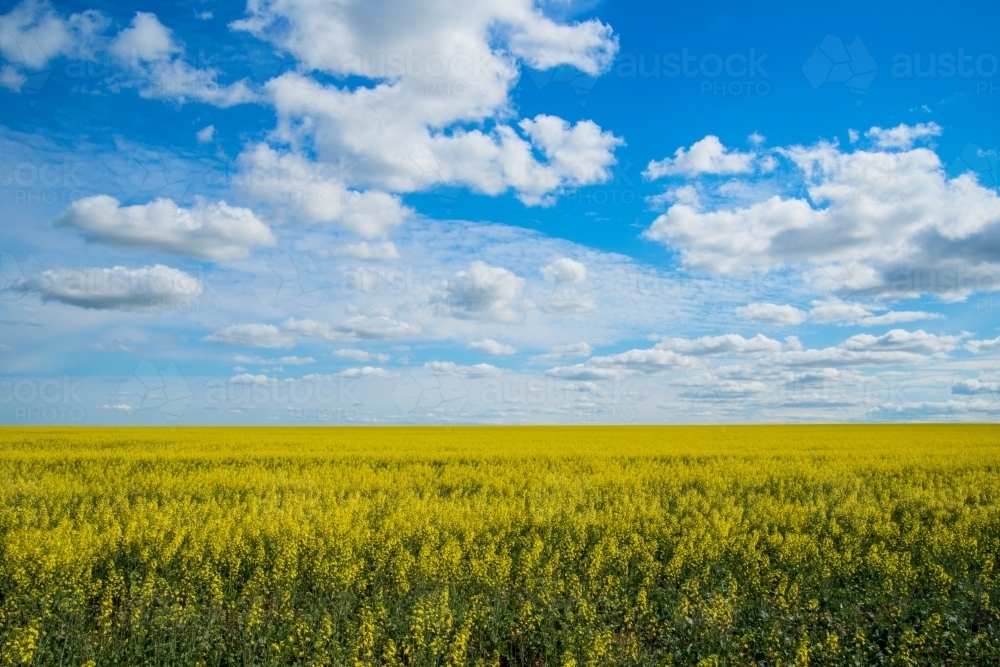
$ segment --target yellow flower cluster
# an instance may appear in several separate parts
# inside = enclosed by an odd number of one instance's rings
[[[506,427],[306,429],[0,429],[0,663],[44,665],[428,665],[553,666],[658,665],[1000,665],[1000,428],[989,425],[961,426],[589,427]]]

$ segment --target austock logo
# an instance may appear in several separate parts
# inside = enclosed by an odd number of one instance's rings
[[[193,393],[184,378],[172,362],[160,371],[152,362],[144,360],[138,363],[131,374],[115,393],[116,404],[107,407],[124,411],[130,414],[140,410],[154,410],[166,418],[173,420],[179,419],[187,408],[193,397]]]
[[[861,98],[871,85],[880,69],[859,36],[855,37],[853,41],[846,45],[839,37],[827,35],[810,57],[806,60],[801,69],[814,90],[828,83],[842,83],[856,98],[856,105],[860,106],[862,102]]]
[[[16,302],[25,310],[38,310],[41,304],[36,293],[23,289],[29,276],[37,275],[42,272],[41,266],[32,254],[20,261],[8,253],[1,253],[0,258],[0,301],[7,302]]]
[[[31,378],[12,378],[0,379],[0,405],[4,418],[12,417],[15,422],[28,422],[67,423],[81,421],[84,417],[83,401],[79,393],[83,379],[64,376],[60,378],[35,379]],[[8,415],[6,406],[13,406],[13,415]]]
[[[314,308],[320,304],[333,286],[327,279],[311,256],[307,254],[293,256],[286,253],[275,253],[257,275],[249,288],[263,306],[285,304],[308,308]]]
[[[0,85],[14,92],[35,95],[39,93],[53,71],[47,64],[49,59],[33,37],[19,43],[13,35],[1,34],[0,39]],[[34,104],[34,100],[30,100],[29,104]]]
[[[391,391],[391,398],[402,415],[423,411],[448,412],[460,412],[465,405],[470,394],[463,381],[455,375],[435,372],[419,369],[415,369],[406,373]]]

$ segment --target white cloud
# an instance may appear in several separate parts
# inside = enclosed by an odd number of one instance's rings
[[[511,123],[512,93],[522,63],[543,69],[569,64],[593,76],[609,68],[618,47],[609,27],[594,20],[562,25],[543,15],[530,0],[475,0],[448,8],[429,0],[384,0],[370,4],[364,13],[346,5],[296,0],[273,2],[250,1],[247,18],[231,25],[271,41],[300,61],[299,72],[288,72],[268,82],[266,92],[277,111],[280,123],[273,139],[293,145],[315,145],[318,166],[351,165],[351,178],[321,179],[328,191],[346,186],[379,194],[424,191],[443,184],[463,186],[492,196],[511,190],[527,205],[545,205],[566,189],[608,180],[619,139],[586,119],[572,125],[559,118],[543,115]],[[375,80],[377,85],[359,88],[320,82],[305,73],[315,70],[339,78],[357,75]],[[303,160],[295,151],[282,157]],[[490,130],[480,129],[490,121],[496,122]]]
[[[807,280],[835,293],[909,297],[933,292],[957,299],[978,290],[999,288],[1000,262],[991,250],[1000,231],[1000,196],[980,185],[973,174],[947,178],[937,154],[925,148],[899,152],[859,150],[843,154],[837,146],[822,142],[810,147],[797,146],[779,151],[802,175],[807,185],[808,199],[776,196],[742,206],[708,205],[695,196],[679,201],[658,217],[643,235],[679,251],[686,268],[728,274],[756,269],[770,271],[792,267],[803,269]]]
[[[214,125],[209,125],[204,128],[196,133],[196,138],[199,143],[208,143],[212,141],[214,137],[215,133],[215,129]]]
[[[259,356],[235,355],[233,358],[235,362],[243,364],[268,365],[275,365],[277,364],[294,366],[314,364],[316,360],[312,357],[284,356],[276,359],[266,359]]]
[[[943,319],[943,314],[922,311],[890,311],[877,315],[869,308],[857,303],[845,302],[834,298],[821,301],[812,301],[813,306],[808,314],[810,320],[819,323],[836,323],[841,325],[874,326],[882,326],[931,319]]]
[[[672,350],[658,349],[635,349],[613,355],[592,357],[583,363],[571,366],[551,368],[546,374],[552,377],[573,380],[601,380],[631,374],[654,374],[680,368],[692,366],[695,361],[689,356],[679,354]]]
[[[813,306],[809,313],[810,318],[817,323],[854,323],[871,315],[870,311],[859,303],[842,301],[838,299],[829,299],[825,301],[813,301]]]
[[[472,378],[491,377],[500,375],[502,370],[492,365],[483,363],[466,366],[459,365],[452,362],[431,361],[424,364],[424,368],[436,373],[452,375],[467,378]]]
[[[57,224],[76,227],[85,231],[87,239],[111,245],[150,249],[213,260],[226,260],[247,257],[253,246],[275,246],[277,241],[269,228],[248,209],[230,206],[226,202],[208,203],[199,198],[194,207],[187,209],[178,206],[170,199],[161,198],[147,204],[122,207],[115,198],[105,195],[95,195],[75,201],[57,220]]]
[[[812,366],[835,367],[877,365],[921,364],[932,358],[941,359],[960,345],[963,336],[941,335],[930,334],[922,330],[911,332],[900,329],[894,329],[880,336],[860,334],[851,337],[834,347],[783,352],[776,357],[776,363],[792,367],[805,367]]]
[[[288,318],[281,326],[283,331],[331,341],[369,340],[399,338],[414,336],[420,333],[421,329],[419,325],[415,325],[393,319],[386,316],[354,315],[335,327],[328,323],[307,319]]]
[[[197,101],[225,108],[238,104],[255,101],[258,97],[249,87],[245,79],[231,84],[221,84],[217,82],[218,70],[194,68],[183,59],[183,46],[175,42],[172,33],[152,13],[137,12],[128,27],[122,30],[111,42],[109,48],[110,53],[129,66],[130,73],[133,78],[127,85],[139,84],[141,97],[160,99],[170,99],[178,102]]]
[[[916,141],[920,139],[941,135],[943,129],[936,122],[920,123],[913,126],[902,124],[890,129],[875,127],[870,128],[865,134],[866,138],[872,139],[877,147],[883,149],[892,149],[907,150],[911,149]]]
[[[359,75],[382,78],[433,78],[462,77],[463,73],[486,75],[512,75],[502,49],[491,47],[490,38],[503,42],[511,54],[540,70],[566,64],[596,76],[611,65],[618,46],[609,27],[594,19],[566,26],[546,17],[531,0],[474,0],[458,6],[422,1],[388,0],[371,9],[379,20],[350,6],[294,0],[277,3],[252,0],[247,4],[248,17],[231,25],[271,40],[309,67],[339,75]],[[376,59],[379,53],[399,57],[408,53],[437,55],[408,62],[393,58]],[[466,60],[476,54],[482,61]]]
[[[300,319],[290,318],[281,324],[281,330],[286,332],[293,333],[303,336],[313,338],[318,338],[331,341],[340,341],[349,340],[350,336],[345,332],[340,331],[333,327],[329,323],[308,319]]]
[[[137,12],[128,27],[122,30],[112,42],[110,46],[111,53],[124,60],[154,61],[169,58],[180,51],[180,47],[174,43],[171,33],[152,13],[142,12]]]
[[[10,346],[5,344],[0,344],[0,352],[6,353],[14,351],[12,350],[14,349]]]
[[[516,309],[515,300],[520,296],[526,281],[504,268],[491,266],[479,260],[471,262],[469,269],[456,272],[448,281],[443,294],[437,296],[437,301],[444,313],[460,318],[507,322],[513,322],[523,320],[523,313]]]
[[[36,0],[25,0],[7,14],[0,16],[0,52],[10,64],[0,77],[0,85],[18,91],[36,74],[47,71],[51,60],[63,55],[88,60],[94,59],[99,49],[106,49],[106,53],[127,67],[128,75],[110,78],[112,89],[137,86],[142,97],[174,100],[178,102],[197,101],[224,107],[258,100],[258,96],[244,80],[221,85],[217,80],[220,73],[213,69],[194,68],[183,59],[183,45],[176,42],[171,32],[152,13],[137,12],[128,26],[109,41],[101,35],[110,22],[102,13],[92,10],[74,14],[64,18],[53,9],[50,3]]]
[[[389,355],[382,353],[375,353],[357,349],[340,349],[333,352],[334,356],[350,359],[361,362],[365,362],[374,360],[380,363],[387,363],[390,359]]]
[[[580,283],[586,281],[586,267],[581,263],[570,258],[565,257],[555,261],[541,269],[541,273],[546,280],[555,283],[565,282]]]
[[[241,373],[230,378],[229,382],[233,384],[262,385],[270,385],[277,384],[278,380],[270,377],[264,374],[259,374]]]
[[[760,302],[737,308],[737,314],[744,318],[753,320],[762,321],[781,326],[792,326],[800,324],[807,318],[805,313],[791,305],[781,305],[770,303],[758,303]]]
[[[836,378],[858,380],[856,374],[847,373],[842,367],[923,364],[932,359],[943,359],[960,344],[963,336],[937,335],[921,331],[909,332],[897,329],[880,336],[861,334],[850,337],[837,346],[820,349],[803,349],[797,338],[789,337],[784,344],[761,335],[749,339],[737,334],[701,337],[696,339],[665,337],[651,349],[634,349],[611,355],[593,357],[582,363],[552,368],[545,373],[551,377],[581,381],[606,379],[634,375],[657,375],[681,371],[692,386],[699,386],[708,380],[711,384],[711,395],[718,398],[761,393],[762,377],[775,379],[774,368],[819,368],[806,374],[786,373],[783,381],[800,384]],[[721,366],[717,364],[714,372],[707,372],[716,357],[726,359],[749,359],[753,364]],[[703,368],[702,379],[688,375]]]
[[[384,369],[370,366],[365,366],[360,368],[350,368],[335,374],[339,378],[366,378],[370,377],[387,378],[393,377],[393,374]]]
[[[564,359],[584,357],[588,357],[593,353],[593,349],[587,342],[580,342],[580,343],[552,346],[546,354],[538,355],[531,357],[530,361],[539,362],[554,361]]]
[[[123,341],[119,339],[115,339],[114,341],[107,343],[98,342],[91,346],[95,351],[114,352],[130,352],[131,348]]]
[[[285,356],[278,358],[276,363],[286,365],[296,366],[313,364],[316,360],[312,357]]]
[[[717,136],[708,135],[696,142],[688,149],[681,147],[676,150],[673,158],[666,158],[658,161],[654,160],[649,163],[642,175],[648,179],[653,180],[666,176],[680,175],[692,177],[701,174],[728,174],[747,173],[753,171],[753,163],[757,156],[753,153],[743,153],[725,148]]]
[[[874,336],[870,334],[858,334],[850,337],[841,344],[843,348],[854,351],[865,350],[900,350],[919,354],[940,355],[959,347],[964,336],[946,335],[939,335],[928,333],[922,330],[911,332],[901,329],[894,329],[880,336]]]
[[[840,325],[871,326],[882,326],[931,319],[944,319],[942,314],[923,311],[890,311],[877,315],[869,308],[855,302],[845,302],[835,298],[813,302],[810,311],[803,311],[791,305],[781,305],[770,303],[752,303],[736,309],[738,315],[744,318],[784,326],[795,326],[807,321],[823,324],[835,323]]]
[[[98,309],[172,309],[176,301],[194,299],[202,293],[204,287],[197,279],[179,270],[159,264],[133,269],[120,266],[77,270],[64,268],[46,271],[29,278],[22,283],[21,289],[38,293],[45,298],[80,307]]]
[[[349,188],[339,165],[333,166],[316,163],[294,154],[280,154],[266,145],[259,144],[240,155],[239,161],[242,172],[237,181],[243,192],[252,199],[275,205],[296,221],[311,223],[332,223],[366,238],[381,237],[400,224],[413,213],[397,196],[374,190],[363,191]],[[388,246],[382,245],[381,250],[388,251]],[[362,251],[362,246],[353,246],[357,250]]]
[[[977,380],[979,379],[967,379],[956,381],[952,386],[951,393],[958,395],[973,395],[979,393],[986,393],[993,394],[1000,393],[1000,382]]]
[[[609,167],[615,163],[613,149],[625,143],[608,132],[603,132],[593,121],[581,121],[573,125],[557,117],[539,114],[533,119],[524,119],[518,125],[531,140],[531,145],[549,159],[542,165],[535,166],[528,161],[529,155],[521,153],[524,146],[515,144],[511,137],[504,137],[517,147],[514,157],[516,167],[505,160],[502,168],[511,184],[518,192],[518,197],[526,204],[547,204],[553,201],[549,194],[571,188],[605,182],[610,176]]]
[[[0,85],[16,92],[20,91],[33,75],[48,71],[49,63],[60,56],[68,56],[86,59],[92,58],[97,36],[108,25],[108,19],[100,12],[89,10],[64,18],[55,12],[49,2],[40,0],[24,0],[9,12],[0,16],[0,54],[6,62],[0,80]]]
[[[500,356],[516,354],[517,350],[512,346],[507,344],[503,344],[493,339],[488,338],[469,343],[468,348],[478,350],[493,355]]]
[[[202,340],[234,346],[270,348],[290,348],[294,346],[294,339],[273,325],[265,324],[241,324],[226,327],[207,336]]]
[[[342,258],[350,258],[366,260],[390,260],[399,258],[399,253],[394,243],[390,242],[373,243],[367,242],[359,242],[361,243],[348,244],[338,247],[324,254],[329,257]]]
[[[687,355],[696,356],[736,354],[754,354],[779,352],[782,348],[782,343],[760,334],[748,339],[738,334],[727,334],[716,336],[706,336],[696,339],[689,339],[673,337],[664,337],[653,349],[672,351]]]
[[[565,257],[557,260],[547,265],[540,270],[543,277],[553,285],[552,291],[540,305],[541,309],[546,312],[561,313],[580,313],[587,312],[596,308],[596,303],[594,299],[580,290],[587,279],[587,271],[585,265],[573,259]]]
[[[421,326],[396,320],[385,316],[355,315],[340,323],[339,330],[359,339],[368,340],[403,338],[418,335],[421,331]]]
[[[970,340],[965,345],[965,349],[975,354],[986,352],[990,352],[996,350],[1000,350],[1000,337],[987,340]]]
[[[871,315],[863,318],[856,323],[862,326],[883,326],[932,319],[944,319],[943,314],[923,311],[892,311],[877,315]]]

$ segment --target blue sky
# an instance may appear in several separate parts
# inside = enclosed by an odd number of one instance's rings
[[[6,2],[0,9],[0,420],[4,423],[222,424],[453,423],[632,423],[856,421],[992,421],[1000,411],[1000,258],[998,8],[921,3],[752,6],[510,0],[341,3],[327,7],[301,0],[237,3]]]

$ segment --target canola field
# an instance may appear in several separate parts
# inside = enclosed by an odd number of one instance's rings
[[[0,661],[6,665],[476,665],[549,667],[631,665],[1000,665],[1000,426],[933,426],[315,428],[311,429],[0,429]]]

